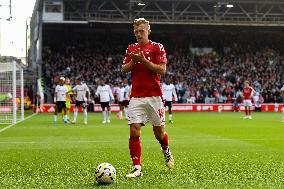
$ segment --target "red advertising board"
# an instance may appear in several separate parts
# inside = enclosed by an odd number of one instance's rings
[[[13,106],[0,106],[0,113],[9,113],[13,112]]]
[[[233,109],[233,105],[231,104],[173,104],[172,108],[173,112],[231,112]],[[282,112],[283,104],[279,104],[279,106],[278,107],[273,104],[262,104],[261,108],[262,112]],[[41,108],[41,112],[54,112],[54,104],[44,104]],[[116,104],[112,104],[111,107],[111,111],[114,112],[118,112],[120,107]],[[101,108],[99,104],[94,105],[94,111],[96,112],[100,112]],[[244,111],[244,107],[241,103],[240,107],[240,111]],[[73,112],[74,106],[75,105],[71,105],[71,107],[70,111]],[[80,112],[83,109],[79,109]]]

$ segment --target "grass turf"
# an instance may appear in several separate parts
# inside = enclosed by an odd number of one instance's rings
[[[131,161],[129,156],[128,143],[129,128],[124,120],[117,120],[113,115],[111,124],[101,125],[101,114],[90,113],[88,119],[88,125],[84,127],[81,113],[77,125],[67,125],[59,122],[54,126],[52,122],[53,116],[49,114],[39,114],[0,133],[0,188],[164,188],[284,188],[284,182],[284,152],[283,148],[284,144],[284,124],[280,122],[280,113],[263,113],[253,114],[253,120],[242,120],[242,113],[174,113],[174,124],[166,124],[170,139],[170,146],[176,161],[175,169],[170,171],[165,167],[163,157],[158,143],[155,139],[150,124],[142,129],[142,159],[144,176],[136,179],[125,179],[125,174],[131,170]],[[117,170],[117,182],[111,185],[103,186],[96,184],[94,174],[96,166],[103,162],[111,163]]]

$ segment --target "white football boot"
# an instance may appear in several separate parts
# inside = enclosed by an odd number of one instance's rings
[[[135,167],[134,167],[132,171],[128,174],[125,176],[128,178],[142,177],[143,175],[141,168],[139,169]]]
[[[167,150],[162,150],[163,154],[164,154],[166,166],[170,169],[173,169],[174,167],[174,159],[169,148],[165,149]]]

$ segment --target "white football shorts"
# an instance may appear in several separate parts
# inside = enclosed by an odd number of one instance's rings
[[[150,121],[150,123],[154,126],[164,126],[165,124],[165,110],[163,102],[161,97],[157,96],[153,96],[155,97],[143,97],[139,98],[133,97],[130,100],[128,108],[128,124],[130,125],[134,123],[141,123],[143,126],[146,122]]]
[[[252,101],[248,99],[245,99],[244,102],[244,106],[248,106],[252,107]]]

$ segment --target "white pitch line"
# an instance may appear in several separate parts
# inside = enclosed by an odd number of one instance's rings
[[[58,141],[54,140],[56,141],[0,141],[0,144],[48,144],[61,142],[63,141]],[[110,143],[125,142],[125,140],[116,141],[104,140],[89,140],[84,141],[80,140],[76,141],[71,140],[69,141],[64,141],[64,143],[69,143],[67,144],[73,143],[71,144],[86,143]],[[249,141],[284,141],[283,139],[269,139],[271,140],[263,139],[246,139],[242,142]],[[210,141],[226,141],[228,140],[220,139],[215,139],[213,140]],[[144,142],[153,142],[157,140],[155,140],[144,140]],[[178,142],[180,140],[171,140],[169,141],[174,141]],[[189,139],[188,141],[197,141],[195,140]]]
[[[27,141],[8,141],[6,142],[0,142],[0,144],[46,144],[49,142],[41,142]]]
[[[12,124],[5,127],[1,129],[0,128],[0,133],[12,127],[17,124],[22,122],[38,114],[36,113],[34,114],[33,114],[29,116],[23,120],[20,121],[15,124]]]

